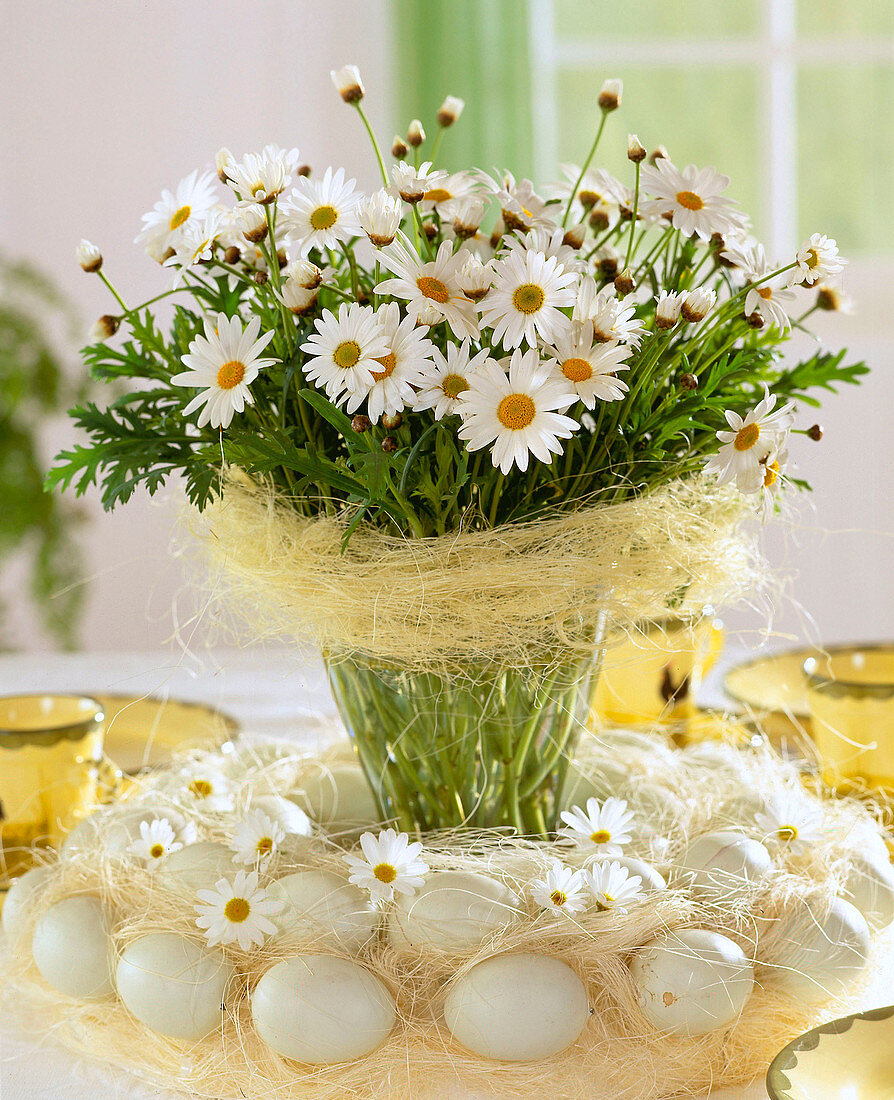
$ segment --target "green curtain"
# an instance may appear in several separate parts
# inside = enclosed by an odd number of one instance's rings
[[[457,95],[467,102],[461,119],[445,137],[438,157],[441,166],[453,171],[475,165],[485,170],[510,169],[516,177],[531,176],[533,165],[528,5],[520,0],[392,0],[395,40],[398,46],[396,58],[395,132],[403,135],[411,118],[419,117],[430,139],[436,131],[435,115],[446,94]],[[421,151],[431,146],[428,140]]]

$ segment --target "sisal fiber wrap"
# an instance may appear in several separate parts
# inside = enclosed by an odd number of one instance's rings
[[[531,667],[551,664],[558,652],[591,651],[607,614],[613,629],[629,631],[646,618],[699,616],[706,604],[722,605],[753,591],[761,576],[760,558],[752,537],[742,531],[748,507],[732,487],[717,488],[700,479],[680,480],[635,499],[613,504],[590,503],[533,521],[420,539],[397,538],[369,524],[358,524],[343,553],[341,544],[354,512],[303,516],[272,490],[231,469],[218,496],[192,525],[212,559],[214,591],[227,606],[240,607],[265,634],[279,633],[315,643],[327,654],[365,654],[412,669],[433,670],[459,662],[493,661]]]

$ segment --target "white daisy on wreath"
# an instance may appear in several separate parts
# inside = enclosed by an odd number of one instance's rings
[[[272,330],[259,336],[260,318],[255,315],[244,328],[238,316],[230,318],[220,312],[214,322],[207,318],[204,322],[205,335],[195,337],[182,361],[189,370],[172,377],[171,382],[178,386],[202,387],[202,391],[187,404],[183,413],[188,416],[198,408],[202,408],[198,421],[199,428],[209,423],[212,428],[227,428],[236,412],[242,412],[246,404],[253,404],[253,398],[248,388],[262,369],[277,362],[276,358],[263,358],[259,355],[275,335]]]
[[[573,326],[572,332],[544,349],[543,354],[556,359],[556,370],[566,382],[571,384],[580,399],[588,409],[594,409],[597,400],[612,401],[622,399],[628,388],[627,383],[616,377],[616,372],[628,370],[628,365],[624,362],[632,352],[631,346],[618,343],[594,343],[592,321]]]
[[[136,857],[145,861],[148,870],[155,871],[167,855],[180,849],[186,844],[194,843],[197,835],[194,823],[189,822],[178,837],[167,818],[157,818],[150,821],[141,821],[139,827],[140,837],[129,846],[129,852]]]
[[[586,874],[587,884],[596,904],[596,908],[601,912],[612,911],[626,914],[628,905],[645,898],[641,876],[630,874],[629,870],[616,861],[602,860],[587,870]]]
[[[372,385],[366,393],[368,416],[376,423],[383,414],[392,415],[413,403],[417,393],[413,387],[421,384],[425,368],[430,367],[435,346],[426,336],[425,330],[417,327],[412,317],[401,318],[398,303],[390,303],[377,311],[376,315],[380,322],[389,349],[386,355],[377,357],[377,369],[372,370]],[[346,407],[348,413],[353,413],[363,400],[363,393],[351,395]]]
[[[560,816],[564,824],[559,831],[561,835],[576,842],[579,847],[594,850],[599,858],[621,856],[623,847],[632,839],[631,827],[635,818],[626,801],[610,795],[602,804],[594,797],[587,800],[585,809],[575,805],[569,810],[562,811]]]
[[[538,252],[549,258],[554,258],[568,271],[582,272],[586,265],[580,254],[580,250],[565,243],[566,231],[559,226],[551,230],[539,226],[526,234],[513,233],[504,237],[502,243],[510,253]]]
[[[612,285],[598,290],[595,278],[586,275],[581,281],[572,316],[574,322],[592,322],[594,341],[605,343],[620,341],[638,349],[643,337],[650,334],[636,314],[636,302],[631,294],[619,300]]]
[[[266,205],[273,201],[288,185],[299,164],[299,152],[297,148],[286,150],[274,144],[269,144],[259,153],[247,153],[240,162],[230,160],[222,164],[221,171],[232,190],[243,200],[249,200]]]
[[[203,221],[217,201],[215,178],[211,172],[201,173],[196,170],[179,182],[174,191],[163,190],[161,198],[149,213],[142,216],[143,228],[136,238],[136,243],[144,247],[152,258],[163,263],[177,243],[185,226]]]
[[[358,207],[364,195],[356,189],[354,179],[346,180],[344,168],[327,168],[321,180],[314,180],[304,177],[299,178],[294,189],[280,207],[282,226],[288,240],[296,244],[304,257],[312,248],[322,251],[334,248],[340,242],[346,242],[361,233]]]
[[[558,860],[553,860],[543,879],[534,880],[531,884],[531,897],[536,904],[556,915],[579,913],[587,907],[587,883],[585,873],[580,870],[574,870],[565,866]]]
[[[324,388],[330,400],[337,404],[359,395],[358,405],[370,390],[374,381],[372,372],[381,367],[379,360],[391,352],[382,324],[371,306],[362,306],[357,302],[344,302],[338,308],[338,316],[327,308],[314,322],[314,331],[301,346],[301,350],[307,352],[308,358],[304,365],[304,377],[319,388]]]
[[[729,177],[719,173],[712,167],[699,169],[694,165],[689,165],[681,171],[667,158],[659,158],[653,166],[646,164],[641,167],[641,192],[657,196],[654,200],[643,203],[643,211],[646,215],[653,211],[662,215],[670,215],[673,226],[689,237],[694,233],[707,242],[714,233],[727,234],[741,228],[744,223],[734,201],[721,195],[730,183]]]
[[[206,812],[227,812],[232,810],[234,805],[233,787],[229,780],[217,769],[197,763],[185,768],[177,778],[177,782],[183,793],[183,800],[192,803]]]
[[[368,891],[373,902],[391,901],[396,893],[412,896],[418,888],[424,884],[424,877],[429,871],[428,865],[420,858],[423,848],[422,842],[410,843],[408,835],[387,827],[376,835],[368,831],[361,835],[360,844],[364,859],[349,853],[343,857],[351,870],[349,882]]]
[[[511,231],[519,230],[527,231],[540,225],[551,229],[555,225],[554,214],[560,212],[559,204],[548,204],[546,200],[537,194],[530,179],[522,179],[517,183],[513,175],[507,172],[497,183],[489,181],[496,193],[496,199],[500,205],[502,217],[506,230]]]
[[[434,260],[425,262],[399,237],[394,243],[376,253],[382,265],[396,277],[384,280],[375,287],[375,294],[387,294],[406,301],[408,314],[421,323],[432,324],[445,319],[457,338],[477,337],[479,332],[476,305],[461,292],[458,279],[468,256],[462,250],[454,255],[452,241],[443,241]]]
[[[493,329],[492,343],[501,343],[506,350],[517,348],[524,342],[536,349],[539,340],[550,344],[570,331],[570,320],[560,309],[574,305],[576,298],[577,272],[567,270],[553,257],[548,257],[540,252],[520,250],[494,264],[494,284],[479,306],[482,325]]]
[[[278,849],[285,837],[285,832],[280,824],[259,809],[249,812],[231,840],[230,846],[234,853],[236,861],[251,866],[264,866]]]
[[[763,843],[777,850],[803,850],[821,839],[824,831],[824,816],[820,807],[793,796],[787,797],[776,795],[769,802],[765,810],[755,815],[756,823],[762,834],[761,839]]]
[[[746,492],[755,492],[759,489],[758,476],[762,477],[761,465],[772,450],[776,450],[785,439],[792,423],[793,403],[788,403],[775,410],[777,398],[764,385],[764,398],[744,417],[730,409],[724,413],[730,429],[718,431],[715,436],[722,445],[717,453],[709,458],[705,466],[706,471],[717,475],[717,483],[721,485],[735,480],[739,488]]]
[[[202,929],[209,945],[237,943],[242,950],[247,951],[278,931],[271,918],[283,903],[268,897],[266,890],[258,886],[258,872],[238,870],[233,879],[220,878],[212,890],[200,889],[196,893],[200,903],[195,905],[196,926]]]
[[[421,375],[416,385],[420,387],[413,403],[413,408],[418,411],[433,408],[435,420],[439,420],[448,415],[458,413],[462,395],[470,389],[470,380],[490,357],[489,349],[485,348],[471,356],[471,342],[467,339],[459,345],[448,341],[446,357],[435,345],[431,354],[431,361]]]
[[[801,282],[808,287],[818,282],[834,276],[841,272],[848,262],[840,256],[836,240],[815,232],[801,246],[796,254],[797,274],[801,276]]]
[[[505,369],[506,361],[486,360],[469,380],[469,389],[460,394],[459,407],[463,422],[458,434],[465,441],[470,452],[490,446],[493,463],[506,475],[515,464],[523,473],[528,467],[530,454],[547,464],[563,449],[558,439],[569,438],[580,427],[577,421],[563,414],[578,398],[568,379],[561,379],[553,373],[553,362],[541,360],[538,352],[516,349],[508,362],[508,375]]]

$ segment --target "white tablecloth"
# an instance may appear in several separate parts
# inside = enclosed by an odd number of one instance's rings
[[[171,697],[213,704],[242,722],[245,735],[283,736],[316,748],[336,736],[339,728],[321,663],[301,660],[292,650],[254,648],[246,651],[216,651],[211,654],[174,656],[164,652],[54,655],[29,654],[0,657],[0,694],[34,691],[65,691],[167,695]],[[0,1100],[183,1100],[183,1095],[145,1085],[126,1073],[79,1060],[32,1027],[23,1013],[12,1006],[0,1018]],[[894,954],[866,997],[865,1008],[888,1004],[894,1000]],[[762,1081],[743,1089],[713,1091],[711,1100],[766,1100]]]

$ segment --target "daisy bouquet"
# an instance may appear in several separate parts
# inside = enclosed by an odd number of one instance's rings
[[[105,282],[117,303],[84,353],[92,376],[127,387],[107,408],[85,404],[71,414],[90,440],[60,455],[49,485],[100,486],[106,508],[127,500],[141,483],[153,494],[171,475],[181,477],[191,504],[213,517],[215,541],[254,587],[262,577],[273,606],[314,625],[327,656],[383,656],[392,679],[369,710],[382,671],[371,662],[332,661],[335,692],[354,732],[378,726],[358,748],[384,809],[407,826],[505,822],[540,833],[555,825],[563,767],[582,716],[567,695],[580,684],[603,629],[597,613],[629,561],[645,554],[632,574],[657,580],[638,610],[698,605],[700,575],[729,576],[738,567],[716,557],[745,501],[769,516],[785,486],[805,487],[788,453],[793,436],[821,437],[820,427],[800,422],[800,408],[818,404],[811,391],[857,381],[866,368],[820,347],[800,363],[782,359],[781,346],[816,310],[841,306],[833,281],[845,265],[833,240],[816,233],[795,253],[771,264],[715,169],[677,168],[662,147],[649,154],[634,134],[627,139],[628,178],[620,180],[593,164],[607,121],[621,100],[620,81],[607,81],[598,97],[595,140],[583,165],[566,165],[563,181],[539,187],[508,172],[444,171],[437,165],[441,142],[464,108],[454,96],[444,100],[432,143],[417,120],[393,144],[389,166],[364,113],[361,75],[351,66],[332,74],[337,90],[369,132],[383,186],[364,194],[341,167],[312,172],[295,150],[272,145],[238,158],[223,148],[215,172],[193,172],[146,214],[138,242],[170,275],[170,284],[147,302],[130,306],[108,278],[99,249],[84,240],[77,251],[81,266]],[[416,734],[420,708],[403,670],[419,665],[439,715]],[[513,717],[513,732],[480,725],[495,696]],[[672,550],[690,542],[694,523],[705,559]],[[466,653],[480,671],[457,678],[456,659]],[[396,742],[412,746],[398,767],[392,759]]]

